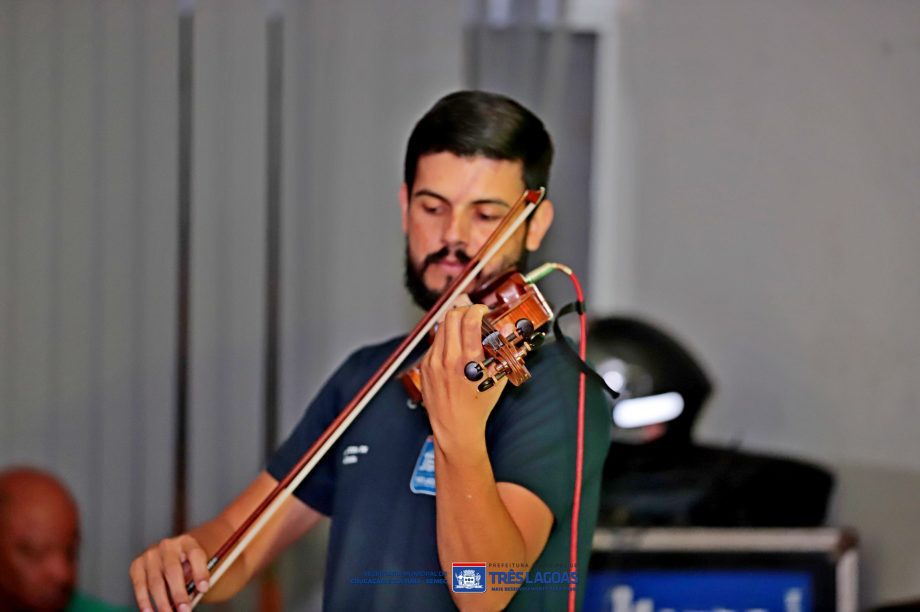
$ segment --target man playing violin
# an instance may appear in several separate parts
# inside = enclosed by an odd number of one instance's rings
[[[584,468],[577,568],[568,567],[574,479],[578,371],[554,343],[548,343],[527,360],[533,379],[519,387],[506,387],[504,379],[483,393],[463,375],[465,363],[483,360],[482,319],[487,310],[483,305],[461,305],[449,310],[430,345],[417,348],[412,358],[421,360],[423,408],[412,403],[400,383],[391,379],[217,584],[210,588],[207,559],[265,497],[397,346],[399,339],[355,351],[327,382],[292,433],[252,484],[214,519],[186,533],[151,546],[131,564],[130,574],[140,609],[187,609],[186,580],[193,580],[209,601],[229,598],[277,554],[327,516],[332,519],[324,591],[326,610],[564,609],[571,585],[583,586],[598,503],[601,470],[609,441],[610,421],[598,388],[589,383],[586,413]],[[553,148],[541,120],[509,98],[482,92],[458,92],[441,99],[415,126],[408,144],[399,198],[406,241],[406,284],[418,306],[429,309],[495,229],[524,189],[547,185]],[[553,205],[547,199],[485,267],[478,280],[484,282],[521,263],[529,251],[537,250],[553,219]],[[456,563],[485,563],[486,574],[465,574],[466,583],[456,589]]]

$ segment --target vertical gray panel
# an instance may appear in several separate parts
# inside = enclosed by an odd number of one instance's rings
[[[141,260],[145,285],[140,288],[140,297],[145,305],[144,344],[138,348],[142,355],[144,376],[140,382],[141,404],[145,409],[134,426],[146,440],[143,451],[144,490],[137,492],[145,510],[131,536],[132,552],[136,552],[168,532],[171,515],[174,405],[175,303],[177,169],[178,41],[177,14],[174,4],[142,2],[139,18],[144,29],[145,48],[139,54],[146,66],[146,80],[140,84],[136,103],[145,105],[145,109],[138,108],[138,123],[143,126],[145,151],[139,180],[144,184],[141,223],[147,235]]]
[[[91,119],[90,151],[92,159],[90,205],[89,215],[91,232],[90,267],[88,290],[90,295],[89,316],[90,344],[89,401],[85,418],[87,440],[94,440],[89,446],[89,472],[94,476],[89,483],[89,495],[93,502],[83,526],[87,539],[99,547],[105,527],[102,517],[102,507],[105,502],[103,480],[100,476],[102,469],[102,452],[99,433],[104,415],[105,392],[103,375],[105,354],[103,337],[105,324],[104,276],[103,269],[106,254],[104,241],[106,184],[108,180],[107,157],[105,153],[105,121],[109,103],[106,85],[105,57],[107,46],[104,7],[101,0],[94,0],[92,7],[92,35]],[[85,559],[81,570],[90,582],[102,583],[100,556],[92,555]]]
[[[5,1],[0,8],[0,82],[8,84],[0,90],[0,464],[5,464],[13,459],[12,450],[16,434],[14,428],[14,393],[13,382],[16,365],[14,349],[15,293],[15,271],[16,235],[15,230],[18,193],[17,160],[17,146],[18,142],[16,114],[18,83],[18,51],[17,4]]]
[[[91,213],[92,202],[91,114],[92,12],[86,2],[54,6],[54,29],[46,43],[52,53],[53,79],[48,84],[48,95],[53,107],[56,151],[50,158],[57,167],[52,181],[56,202],[53,219],[49,220],[48,248],[53,250],[53,286],[47,297],[54,314],[57,336],[53,348],[55,358],[46,373],[56,417],[47,430],[52,441],[43,451],[50,459],[52,469],[68,483],[81,509],[84,541],[80,578],[83,585],[97,583],[98,532],[91,527],[102,502],[94,491],[98,473],[91,461],[93,441],[100,440],[88,416],[93,406],[89,381],[92,364],[89,347],[93,337],[90,330],[91,296],[88,289],[91,266],[90,251],[94,236]]]
[[[195,438],[196,456],[200,453],[204,460],[190,463],[190,488],[193,492],[192,522],[209,518],[217,506],[226,471],[218,467],[217,457],[223,458],[222,448],[227,448],[226,426],[233,414],[227,405],[227,387],[220,378],[221,361],[230,357],[226,338],[228,299],[226,294],[228,270],[220,265],[230,248],[227,238],[228,170],[219,160],[229,153],[229,135],[227,110],[231,102],[227,94],[226,62],[228,55],[228,36],[227,27],[229,3],[196,3],[194,16],[193,103],[191,119],[193,132],[192,154],[193,208],[191,213],[193,252],[190,289],[194,296],[190,325],[192,352],[190,356],[189,405],[190,436]],[[215,421],[215,404],[225,404],[224,418]]]
[[[136,51],[132,5],[118,0],[107,0],[101,4],[104,34],[103,58],[105,113],[100,118],[100,132],[105,180],[101,182],[102,225],[98,228],[102,251],[101,335],[102,351],[101,399],[97,430],[99,448],[97,477],[103,482],[102,497],[106,502],[99,511],[103,528],[99,542],[103,554],[100,560],[100,575],[103,584],[112,585],[124,574],[124,564],[130,553],[128,535],[134,519],[125,510],[132,494],[135,458],[131,430],[135,412],[133,387],[139,354],[132,345],[133,330],[139,323],[134,296],[138,289],[139,263],[136,258],[137,206],[133,181],[137,175],[130,166],[135,159],[133,149],[142,144],[135,141],[134,99],[137,94],[134,55]]]
[[[460,86],[462,4],[451,2],[415,2],[403,0],[372,5],[356,1],[290,4],[290,51],[289,91],[287,156],[284,169],[285,235],[285,286],[291,289],[284,297],[285,327],[284,364],[292,369],[284,381],[282,430],[288,430],[320,383],[356,345],[393,336],[408,327],[420,314],[410,308],[401,282],[404,245],[399,222],[398,193],[405,142],[413,124],[438,97]],[[368,317],[367,304],[370,299],[383,306]]]
[[[16,224],[16,251],[14,255],[15,315],[12,342],[18,365],[14,370],[13,428],[18,434],[14,454],[15,460],[42,465],[48,461],[43,449],[48,447],[48,425],[53,414],[48,404],[47,378],[49,359],[48,345],[51,310],[49,303],[51,258],[50,240],[50,117],[51,107],[48,87],[51,67],[49,32],[51,25],[51,4],[42,2],[19,4],[19,56],[20,66],[17,103],[19,138],[16,144],[19,160],[17,171],[18,190]]]
[[[588,260],[590,175],[593,126],[593,109],[596,42],[594,34],[579,34],[562,31],[543,32],[534,23],[519,26],[501,29],[481,26],[474,40],[483,47],[469,57],[479,58],[477,87],[511,96],[541,116],[554,141],[555,151],[548,196],[556,206],[554,222],[539,251],[529,262],[531,266],[544,261],[559,261],[573,268],[585,288],[590,307],[590,284],[587,277]],[[575,299],[569,281],[561,276],[548,278],[540,287],[558,307]],[[559,66],[555,74],[547,74],[542,70],[547,64]],[[567,38],[561,44],[559,37]]]
[[[310,216],[318,192],[328,184],[320,179],[328,168],[328,156],[321,153],[319,143],[322,139],[318,129],[323,123],[315,121],[319,108],[326,103],[319,94],[324,88],[320,78],[331,66],[331,61],[324,63],[317,58],[326,56],[324,50],[332,43],[333,31],[328,19],[322,19],[320,3],[303,3],[288,3],[286,20],[289,25],[289,35],[286,40],[289,57],[299,59],[286,64],[287,96],[285,124],[289,126],[282,176],[284,181],[283,214],[288,221],[283,229],[282,242],[285,246],[282,266],[285,271],[285,290],[282,311],[285,316],[282,353],[287,374],[282,382],[287,393],[283,394],[282,436],[289,431],[308,398],[320,381],[334,367],[323,353],[329,348],[327,329],[322,323],[322,307],[313,296],[323,287],[322,263],[325,259],[321,221]]]
[[[263,287],[265,264],[265,11],[261,2],[201,2],[196,9],[195,58],[195,112],[193,238],[193,326],[192,431],[195,442],[192,469],[192,515],[196,521],[212,516],[255,477],[262,462],[261,410],[262,398]]]
[[[462,4],[450,0],[420,2],[407,0],[371,3],[348,0],[341,2],[287,2],[286,27],[285,106],[285,132],[283,178],[283,327],[281,353],[283,362],[281,433],[285,437],[320,384],[347,354],[359,346],[404,332],[420,315],[411,307],[402,284],[403,239],[400,230],[398,196],[405,142],[414,122],[441,96],[461,84]],[[296,610],[318,609],[324,539],[320,531],[299,546],[284,570],[286,601]]]
[[[265,140],[266,18],[264,4],[238,0],[199,2],[195,15],[194,174],[192,300],[193,343],[191,393],[191,426],[192,438],[190,511],[193,522],[212,517],[255,477],[263,461],[262,404],[265,247]],[[251,588],[234,599],[233,609],[251,609]]]
[[[263,404],[264,390],[263,350],[265,339],[265,276],[267,268],[266,223],[266,105],[265,84],[267,80],[266,4],[237,0],[228,33],[233,45],[231,53],[232,78],[229,96],[237,102],[230,108],[230,125],[235,127],[234,142],[240,143],[228,160],[230,200],[227,240],[235,246],[222,263],[230,280],[226,293],[232,306],[229,312],[231,360],[224,365],[223,383],[237,417],[230,423],[228,441],[234,452],[230,455],[225,489],[220,492],[219,507],[246,486],[258,473],[264,461],[264,433]],[[224,411],[223,402],[217,410]]]
[[[57,4],[56,17],[60,24],[59,42],[55,43],[59,83],[57,87],[62,102],[58,106],[60,126],[62,205],[58,211],[61,234],[59,249],[60,282],[59,291],[64,303],[60,307],[61,342],[54,349],[59,354],[61,373],[59,388],[60,403],[57,420],[58,432],[54,448],[47,449],[55,458],[55,469],[71,486],[82,511],[84,544],[82,549],[81,584],[100,593],[101,579],[97,570],[98,560],[104,553],[100,544],[97,516],[106,501],[100,497],[97,483],[101,480],[95,450],[102,442],[98,421],[91,418],[98,406],[97,387],[92,384],[96,365],[94,349],[102,340],[93,331],[94,310],[98,307],[97,295],[93,290],[94,244],[98,243],[100,230],[95,224],[95,173],[97,148],[93,146],[94,86],[94,11],[89,2]]]
[[[103,551],[100,572],[104,583],[109,575],[114,578],[117,564],[127,538],[127,525],[131,518],[124,511],[131,485],[131,453],[130,418],[132,410],[130,387],[134,358],[129,342],[134,321],[130,308],[130,293],[134,290],[132,251],[132,196],[130,99],[134,94],[130,77],[132,64],[132,35],[130,5],[114,0],[103,3],[105,38],[104,60],[106,109],[101,132],[106,177],[102,187],[103,224],[100,228],[103,247],[102,320],[102,400],[98,426],[100,451],[98,476],[104,484],[103,495],[108,500],[99,513],[103,526],[101,544]]]
[[[143,388],[143,382],[149,371],[145,348],[152,340],[147,332],[148,308],[145,300],[149,269],[145,260],[149,235],[143,219],[151,204],[147,167],[149,162],[146,119],[150,111],[148,100],[149,95],[150,67],[147,53],[149,44],[146,8],[139,2],[130,6],[129,23],[124,24],[131,37],[129,97],[126,101],[130,118],[130,150],[127,155],[131,177],[128,225],[125,229],[131,236],[129,257],[132,275],[127,290],[133,322],[127,334],[132,358],[129,376],[129,403],[125,411],[130,420],[122,434],[130,442],[130,491],[126,504],[132,521],[123,536],[124,554],[115,557],[120,562],[139,548],[140,527],[145,523],[147,510],[143,492],[147,485],[144,462],[149,434],[143,430],[143,419],[149,408]]]
[[[48,281],[49,291],[45,298],[49,305],[49,316],[47,334],[47,344],[48,360],[46,378],[47,398],[46,402],[51,414],[46,425],[46,436],[49,462],[53,465],[59,465],[63,462],[57,452],[65,433],[60,426],[62,414],[67,412],[69,407],[63,403],[61,391],[61,358],[60,353],[62,321],[62,253],[63,229],[61,220],[63,188],[62,155],[62,42],[63,28],[61,11],[52,10],[48,29],[50,57],[48,89],[49,105],[49,194],[48,239],[47,246],[49,253]]]
[[[188,514],[190,418],[191,318],[191,258],[193,254],[191,242],[192,170],[193,158],[192,145],[194,134],[193,110],[194,92],[194,14],[189,10],[182,9],[178,17],[178,134],[177,138],[178,186],[177,192],[176,321],[175,403],[174,474],[172,532],[181,532],[187,530]]]
[[[465,19],[463,41],[463,84],[468,88],[477,89],[482,80],[481,69],[482,63],[483,37],[487,28],[485,21],[486,9],[486,0],[467,0],[467,12]]]
[[[115,16],[97,3],[90,11],[57,7],[62,24],[61,41],[47,46],[61,50],[62,74],[82,74],[89,77],[85,87],[68,79],[57,85],[61,92],[75,93],[73,107],[67,106],[68,116],[60,119],[62,144],[61,183],[69,205],[61,207],[60,294],[76,289],[61,316],[62,339],[76,344],[55,349],[61,352],[61,424],[67,424],[60,433],[61,446],[45,450],[60,461],[59,471],[71,473],[70,480],[83,507],[85,542],[82,574],[86,582],[98,584],[113,580],[123,572],[120,561],[130,519],[122,510],[131,492],[129,420],[129,393],[131,350],[127,340],[132,323],[128,298],[132,261],[125,251],[131,240],[123,216],[131,205],[125,180],[128,156],[123,145],[127,138],[127,118],[114,101],[125,86],[124,49],[110,50],[109,42],[127,39]],[[90,112],[81,116],[87,90],[91,92]],[[87,151],[92,152],[93,164],[88,168],[82,161]],[[92,71],[85,70],[87,57],[92,61]],[[88,12],[92,22],[83,21]]]
[[[160,245],[174,243],[171,203],[175,201],[174,135],[167,128],[175,123],[175,14],[169,3],[134,3],[76,0],[68,2],[4,2],[0,8],[0,80],[6,84],[0,97],[0,239],[3,243],[0,267],[0,315],[2,322],[0,465],[13,461],[42,464],[61,476],[74,492],[83,514],[81,587],[112,600],[129,601],[124,572],[131,554],[165,532],[169,485],[169,384],[171,380],[172,260]],[[148,71],[148,56],[157,68]]]
[[[279,383],[280,373],[279,352],[281,277],[280,260],[281,248],[281,189],[283,117],[282,113],[284,62],[284,16],[280,12],[269,15],[267,23],[266,136],[266,216],[265,325],[263,384],[264,410],[264,451],[269,458],[278,444],[279,398]]]
[[[326,63],[320,60],[333,36],[329,21],[320,19],[320,2],[287,2],[285,13],[287,32],[285,39],[285,55],[291,59],[284,67],[285,90],[284,123],[288,127],[284,143],[282,213],[286,221],[282,229],[282,254],[283,283],[280,357],[285,371],[281,381],[280,437],[284,439],[323,377],[335,366],[326,354],[329,348],[328,335],[319,311],[318,294],[324,293],[320,262],[324,261],[321,226],[317,224],[311,215],[326,159],[317,143],[316,108],[322,105],[320,75],[331,66],[331,58]],[[285,556],[279,573],[285,595],[285,608],[295,610],[320,610],[325,560],[325,538],[319,537],[326,527],[322,525],[295,545]]]

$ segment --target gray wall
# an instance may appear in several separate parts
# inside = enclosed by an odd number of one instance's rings
[[[31,463],[49,467],[69,482],[83,511],[85,549],[82,566],[83,584],[116,600],[126,596],[125,561],[148,540],[168,529],[171,499],[174,261],[175,245],[175,10],[169,3],[7,2],[0,3],[0,331],[0,464]]]
[[[127,564],[136,553],[169,532],[172,503],[176,289],[178,11],[176,2],[4,0],[0,5],[0,464],[29,463],[51,468],[70,484],[82,508],[84,535],[81,584],[113,602],[128,602]],[[405,135],[413,122],[438,96],[461,85],[462,15],[453,1],[273,2],[206,0],[194,5],[194,67],[192,195],[190,520],[197,522],[213,515],[259,471],[262,461],[262,388],[265,162],[266,21],[271,11],[284,13],[285,31],[281,387],[281,431],[288,432],[321,381],[356,345],[396,335],[415,318],[401,285],[403,251],[397,199]],[[322,574],[321,533],[295,553],[309,563],[284,568],[289,598],[310,609],[303,592],[314,592]]]
[[[689,3],[658,0],[631,4],[621,18],[626,86],[635,112],[637,228],[635,309],[676,331],[705,359],[720,387],[699,427],[704,439],[815,459],[840,475],[833,521],[856,526],[862,535],[866,600],[920,595],[920,533],[914,525],[920,513],[920,418],[917,376],[920,366],[920,274],[920,120],[920,3],[907,1],[773,2],[702,0]]]

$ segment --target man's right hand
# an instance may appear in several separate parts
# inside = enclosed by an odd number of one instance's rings
[[[288,497],[273,517],[235,562],[228,568],[218,583],[212,584],[207,565],[209,555],[206,550],[217,551],[277,485],[277,481],[264,471],[215,518],[177,537],[165,539],[150,547],[133,561],[129,570],[138,609],[145,611],[177,609],[181,611],[190,610],[191,597],[186,591],[186,584],[194,580],[197,590],[202,593],[208,592],[208,600],[223,600],[231,597],[241,590],[250,579],[290,544],[309,530],[321,519],[322,515],[305,504],[295,496]]]
[[[164,539],[151,546],[132,562],[129,572],[138,609],[145,611],[177,609],[181,612],[190,610],[191,597],[186,590],[186,584],[193,580],[199,592],[206,593],[209,587],[210,573],[207,568],[208,555],[192,535],[184,534],[177,537]]]

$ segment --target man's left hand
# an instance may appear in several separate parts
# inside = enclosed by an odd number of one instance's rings
[[[483,362],[484,356],[482,341],[482,319],[489,309],[482,305],[459,306],[448,312],[436,333],[434,342],[420,363],[423,402],[428,412],[433,432],[438,444],[447,455],[463,456],[466,451],[485,451],[485,428],[488,417],[498,400],[507,381],[504,377],[485,393],[478,390],[478,384],[467,379],[464,374],[464,368],[469,361]]]

